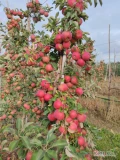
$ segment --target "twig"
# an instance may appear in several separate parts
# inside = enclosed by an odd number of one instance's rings
[[[42,5],[45,4],[48,0],[47,0],[44,2],[43,3]]]
[[[16,151],[17,151],[21,148],[16,148],[15,150],[10,153],[9,152],[5,158],[6,159],[8,159],[6,158],[14,153],[16,153]]]

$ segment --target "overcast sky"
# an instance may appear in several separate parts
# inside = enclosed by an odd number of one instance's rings
[[[103,0],[103,4],[102,8],[99,4],[95,9],[94,6],[89,6],[89,10],[88,8],[86,11],[89,16],[89,20],[82,24],[82,30],[90,33],[91,36],[94,41],[95,39],[95,47],[97,56],[96,61],[98,62],[101,60],[105,60],[107,63],[108,59],[108,29],[109,23],[111,26],[111,61],[114,61],[114,48],[116,52],[116,61],[120,61],[120,17],[120,10],[119,12],[120,4],[120,0]],[[14,9],[15,8],[20,8],[25,9],[25,6],[26,0],[8,0],[9,3],[9,7]],[[3,10],[3,7],[0,7],[0,21],[5,22],[6,20]],[[3,5],[6,6],[6,2],[7,0],[0,0]],[[51,6],[52,4],[52,0],[47,0],[49,1],[45,2]],[[50,14],[53,15],[57,11],[55,10]],[[40,23],[39,25],[38,23],[37,28],[41,28]],[[45,1],[46,0],[40,0],[41,3]]]

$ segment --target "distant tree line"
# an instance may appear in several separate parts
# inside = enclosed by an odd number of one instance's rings
[[[109,74],[108,63],[103,62],[105,61],[100,61],[100,62],[96,64],[97,72],[97,74],[99,70],[100,74],[99,72],[100,76],[105,77],[107,78]],[[115,62],[117,63],[112,62],[111,65],[111,75],[114,76],[120,76],[120,62]]]

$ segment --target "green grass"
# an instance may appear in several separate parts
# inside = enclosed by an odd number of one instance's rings
[[[107,156],[109,157],[106,156],[105,158],[102,159],[107,160],[120,160],[120,134],[116,134],[109,131],[105,129],[98,129],[92,125],[90,123],[89,128],[91,130],[94,142],[95,146],[96,145],[95,149],[99,151],[112,152],[117,156],[115,157],[110,156],[112,157]],[[98,157],[94,157],[95,160],[99,160],[100,158],[101,157],[96,158]]]

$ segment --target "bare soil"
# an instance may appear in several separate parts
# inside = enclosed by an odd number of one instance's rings
[[[99,85],[101,88],[101,90],[97,90],[96,94],[96,98],[95,99],[87,98],[81,98],[80,100],[82,105],[86,107],[88,110],[88,121],[100,128],[104,128],[108,129],[113,132],[120,133],[120,77],[115,77],[117,78],[112,78],[111,82],[111,86],[110,97],[107,95],[109,94],[108,89],[108,81],[103,81],[99,83]],[[107,111],[107,107],[108,109],[108,114]],[[109,100],[110,98],[110,102]]]

